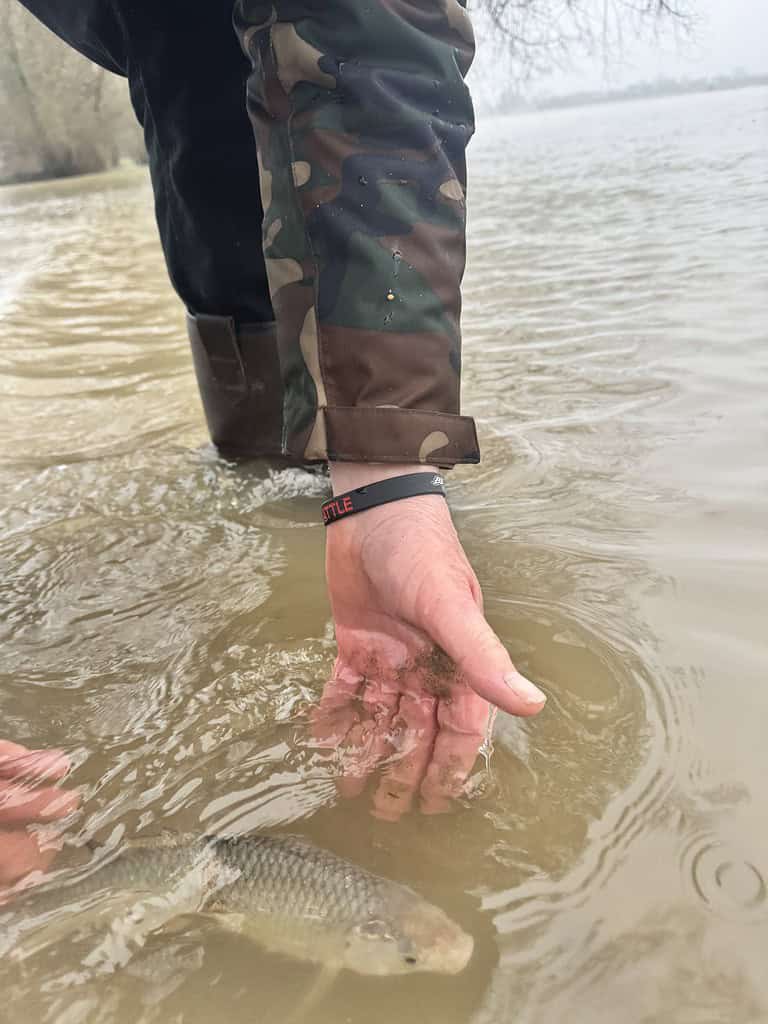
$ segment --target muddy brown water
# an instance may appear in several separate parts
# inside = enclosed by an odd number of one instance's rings
[[[335,795],[334,761],[306,744],[306,715],[332,665],[333,642],[322,572],[323,528],[317,521],[321,485],[297,471],[277,473],[225,463],[207,445],[178,304],[165,279],[145,174],[139,171],[1,190],[0,453],[0,735],[35,745],[61,745],[71,752],[85,803],[59,863],[64,868],[91,836],[110,844],[141,831],[276,828],[297,832],[422,891],[475,934],[477,954],[462,976],[368,979],[344,974],[308,1017],[311,1021],[576,1024],[753,1024],[768,1019],[768,609],[768,145],[768,90],[752,89],[487,121],[471,147],[470,266],[466,281],[464,403],[479,419],[484,463],[452,474],[449,491],[459,529],[484,586],[489,617],[519,663],[550,695],[545,713],[528,723],[499,719],[489,771],[479,759],[465,798],[444,816],[410,815],[394,826],[369,815],[370,795],[344,802]],[[110,975],[87,970],[88,937],[63,941],[19,966],[0,962],[1,1017],[49,1022],[247,1022],[283,1019],[313,983],[312,968],[275,958],[234,937],[192,927],[154,937]]]

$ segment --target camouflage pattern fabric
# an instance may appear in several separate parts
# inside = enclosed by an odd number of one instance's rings
[[[473,110],[464,79],[474,53],[473,31],[463,4],[448,0],[236,0],[235,24],[243,49],[252,62],[246,101],[256,136],[264,217],[263,242],[271,297],[277,323],[278,350],[284,392],[282,450],[287,455],[308,460],[421,461],[445,466],[480,460],[473,420],[459,415],[460,351],[460,285],[465,263],[465,149],[473,131]]]

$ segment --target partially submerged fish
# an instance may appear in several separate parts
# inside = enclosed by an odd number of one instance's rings
[[[95,918],[110,923],[112,937],[121,934],[137,941],[182,914],[201,914],[218,924],[254,940],[267,949],[337,970],[345,967],[362,974],[387,975],[426,971],[454,974],[465,968],[472,954],[474,940],[440,910],[407,887],[372,874],[302,838],[290,836],[198,837],[164,834],[156,838],[128,842],[118,856],[91,873],[63,885],[46,885],[32,890],[21,902],[22,934],[30,924],[38,947],[52,941],[51,936],[71,932]],[[25,939],[12,939],[12,953],[24,956]]]

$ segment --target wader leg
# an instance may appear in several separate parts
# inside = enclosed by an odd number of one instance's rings
[[[283,385],[277,359],[274,321],[262,251],[261,225],[263,216],[253,135],[245,106],[245,86],[250,67],[232,27],[232,0],[209,0],[193,5],[184,0],[21,0],[27,8],[49,28],[86,57],[127,78],[134,110],[144,130],[161,241],[172,284],[188,309],[187,325],[202,403],[212,440],[227,455],[281,457]]]
[[[282,442],[281,433],[283,390],[277,354],[274,324],[236,324],[232,318],[202,314],[197,316],[188,314],[187,325],[195,370],[211,439],[224,455],[239,457],[261,456],[280,457]]]
[[[474,421],[460,412],[460,284],[465,262],[465,149],[474,128],[473,108],[464,78],[475,50],[472,28],[462,0],[236,0],[234,22],[252,67],[246,101],[256,138],[264,213],[263,237],[284,390],[284,450],[299,459],[437,464],[443,466],[480,461]]]

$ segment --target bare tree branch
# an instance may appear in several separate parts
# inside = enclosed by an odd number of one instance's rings
[[[130,110],[125,83],[72,51],[13,0],[0,0],[0,179],[71,174],[111,167],[122,155],[140,158],[144,146]],[[489,38],[489,49],[504,57],[494,69],[494,92],[498,95],[513,92],[522,82],[559,68],[572,67],[580,57],[600,58],[606,70],[621,59],[629,38],[653,39],[663,29],[685,34],[695,23],[697,0],[468,0],[481,33]]]
[[[605,67],[622,59],[629,38],[655,39],[662,30],[670,30],[679,37],[691,32],[696,23],[697,0],[564,0],[471,0],[470,7],[477,12],[479,24],[490,27],[492,37],[503,44],[511,58],[510,73],[518,83],[558,68],[570,67],[580,57],[600,58]]]

